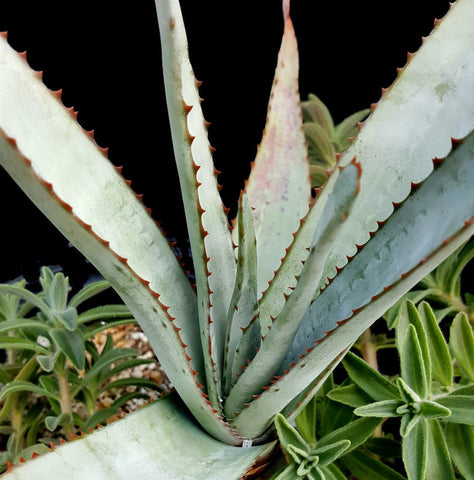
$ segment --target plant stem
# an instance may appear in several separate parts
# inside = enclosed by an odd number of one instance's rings
[[[73,433],[72,416],[72,405],[69,384],[67,377],[66,367],[57,370],[57,374],[59,386],[60,401],[61,413],[65,413],[70,415],[71,420],[64,425],[65,432],[67,440],[70,441],[72,438]]]
[[[361,349],[363,358],[367,364],[371,366],[374,370],[379,371],[378,365],[377,352],[376,347],[373,341],[372,333],[370,327],[364,331],[360,338],[361,342]],[[373,431],[373,437],[382,437],[383,435],[382,428],[381,424]]]

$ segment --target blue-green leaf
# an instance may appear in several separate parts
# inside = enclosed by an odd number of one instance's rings
[[[474,452],[474,426],[460,424],[448,423],[446,426],[446,438],[449,452],[456,466],[459,470],[463,477],[467,479],[474,478],[474,455],[471,453]]]
[[[471,326],[466,314],[464,312],[460,312],[455,317],[451,326],[449,344],[457,363],[464,375],[472,382],[474,382],[474,337]]]
[[[52,329],[50,332],[51,337],[60,350],[64,353],[74,367],[75,367],[79,370],[83,370],[85,362],[85,344],[83,336],[79,330],[67,331],[64,329]]]

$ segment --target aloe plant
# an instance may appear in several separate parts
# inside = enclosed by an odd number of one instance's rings
[[[231,230],[221,199],[196,82],[189,59],[184,23],[177,0],[156,0],[161,40],[164,77],[173,144],[192,251],[196,286],[191,285],[164,234],[107,156],[77,123],[74,110],[64,108],[59,97],[44,86],[39,75],[0,38],[0,163],[39,208],[112,284],[142,327],[181,399],[206,433],[191,426],[181,407],[174,407],[169,398],[79,442],[66,445],[7,474],[6,478],[27,478],[32,467],[36,478],[49,478],[51,470],[90,479],[85,457],[93,458],[95,478],[238,478],[271,449],[273,417],[280,412],[290,420],[296,416],[358,336],[414,285],[474,233],[474,197],[471,187],[474,177],[474,98],[472,94],[474,27],[474,3],[469,0],[458,0],[399,74],[393,85],[385,91],[355,139],[340,157],[314,199],[311,194],[310,173],[298,87],[298,51],[288,0],[283,1],[284,31],[270,99],[266,127]],[[215,465],[196,465],[205,451],[214,451]],[[166,433],[167,439],[154,432],[150,442],[141,434],[151,426]],[[128,430],[126,447],[114,442]],[[132,460],[137,455],[146,466],[137,470]],[[160,452],[157,436],[171,447]]]

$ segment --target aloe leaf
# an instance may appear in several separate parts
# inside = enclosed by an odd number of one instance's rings
[[[171,247],[150,214],[120,174],[77,123],[75,118],[42,83],[39,77],[7,43],[2,36],[0,42],[1,71],[0,94],[1,111],[0,118],[0,163],[33,201],[72,243],[88,258],[119,293],[143,329],[167,373],[195,415],[209,430],[224,441],[240,443],[236,436],[214,412],[203,393],[204,371],[199,327],[196,316],[196,296]],[[38,298],[24,298],[37,306]]]
[[[162,50],[163,71],[165,84],[165,90],[173,143],[193,258],[196,280],[202,348],[204,355],[208,394],[213,407],[220,410],[220,398],[222,394],[221,382],[227,315],[234,286],[236,267],[232,243],[226,214],[219,194],[217,181],[208,138],[206,123],[203,117],[197,85],[189,59],[186,34],[178,0],[156,0]]]
[[[466,314],[463,312],[459,312],[453,320],[450,330],[450,336],[449,343],[454,357],[463,374],[467,376],[470,381],[474,382],[474,335],[470,324]]]
[[[408,480],[419,480],[425,478],[427,460],[428,434],[428,430],[427,421],[421,418],[411,429],[408,435],[403,439],[402,446],[402,456],[406,471],[408,475]]]
[[[245,190],[249,196],[250,204],[254,209],[253,213],[257,241],[258,269],[258,292],[266,291],[269,282],[280,265],[286,249],[292,242],[294,232],[298,231],[299,223],[306,213],[311,199],[311,190],[308,157],[305,142],[298,85],[298,54],[295,34],[289,13],[290,0],[283,1],[284,29],[268,110],[268,114],[264,132]]]
[[[213,480],[223,479],[238,480],[252,467],[264,462],[275,445],[271,444],[246,448],[236,448],[222,443],[214,439],[201,430],[177,404],[175,396],[168,396],[126,417],[73,442],[55,447],[53,451],[12,469],[1,477],[7,480],[21,480],[25,479],[50,480],[52,471],[57,478],[73,478],[77,480],[108,480],[112,478],[118,480],[188,480],[198,478]]]
[[[449,452],[456,466],[464,478],[474,478],[474,457],[472,453],[474,450],[474,427],[468,425],[448,423],[446,426],[446,439]]]
[[[433,170],[431,159],[445,157],[450,150],[450,138],[464,138],[474,127],[474,99],[472,95],[472,78],[474,74],[474,58],[465,51],[470,51],[474,41],[474,30],[470,27],[474,22],[474,5],[468,1],[457,1],[423,43],[418,52],[410,58],[394,83],[383,95],[354,141],[341,158],[342,165],[351,162],[355,156],[362,165],[364,175],[361,181],[361,193],[356,200],[353,211],[335,245],[324,276],[334,277],[335,267],[342,268],[347,262],[346,256],[351,257],[357,253],[357,245],[364,245],[370,238],[370,232],[377,230],[377,221],[385,221],[393,211],[393,202],[401,203],[410,191],[412,183],[418,184]],[[441,65],[439,58],[447,59]]]
[[[438,421],[433,420],[428,422],[427,423],[428,431],[427,454],[428,460],[426,466],[426,478],[436,480],[454,480],[455,476],[445,438],[443,431]]]
[[[291,345],[290,341],[294,336],[299,326],[300,320],[307,309],[314,295],[314,286],[318,283],[323,270],[328,253],[357,193],[360,175],[359,169],[356,164],[351,164],[344,169],[339,178],[338,187],[334,190],[325,207],[322,218],[316,229],[311,245],[311,249],[296,287],[289,296],[282,310],[264,336],[257,353],[251,362],[242,373],[228,395],[225,405],[225,412],[230,417],[236,412],[240,411],[246,402],[251,401],[254,394],[258,393],[261,388],[267,386],[278,372],[278,368],[285,357]]]
[[[405,477],[400,474],[385,464],[371,456],[360,450],[356,450],[345,456],[342,460],[343,464],[348,468],[353,476],[361,479],[382,480],[406,480]]]
[[[246,194],[243,194],[240,199],[237,225],[239,236],[238,263],[235,286],[228,314],[228,323],[226,337],[224,371],[224,385],[227,392],[236,379],[236,374],[240,372],[240,366],[246,363],[246,360],[252,360],[260,343],[260,328],[258,320],[257,285],[257,267],[256,244],[252,215]]]
[[[274,384],[246,407],[232,423],[237,429],[249,430],[258,434],[270,425],[272,415],[285,407],[295,392],[303,391],[320,376],[345,348],[404,294],[474,234],[474,224],[471,219],[474,214],[474,200],[471,187],[474,180],[473,166],[474,134],[455,148],[450,156],[435,169],[428,179],[414,191],[370,241],[329,284],[311,305],[303,320],[290,352],[281,369],[282,375]],[[444,184],[449,182],[450,189],[445,188]],[[412,240],[417,238],[416,249]],[[426,231],[432,232],[428,237]]]
[[[452,387],[453,373],[452,361],[447,344],[439,327],[432,309],[427,302],[422,302],[418,307],[419,314],[425,330],[427,338],[427,343],[429,350],[429,355],[431,367],[431,373],[434,379],[438,381],[442,385],[448,387]]]

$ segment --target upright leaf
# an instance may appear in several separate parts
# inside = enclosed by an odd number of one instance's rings
[[[300,98],[298,90],[298,56],[297,43],[293,26],[289,13],[291,0],[283,0],[284,31],[268,109],[267,121],[264,132],[246,188],[253,211],[257,244],[257,252],[259,260],[258,271],[258,292],[264,292],[279,266],[287,248],[293,240],[292,234],[297,231],[300,221],[306,213],[311,199],[309,167],[302,119]]]

